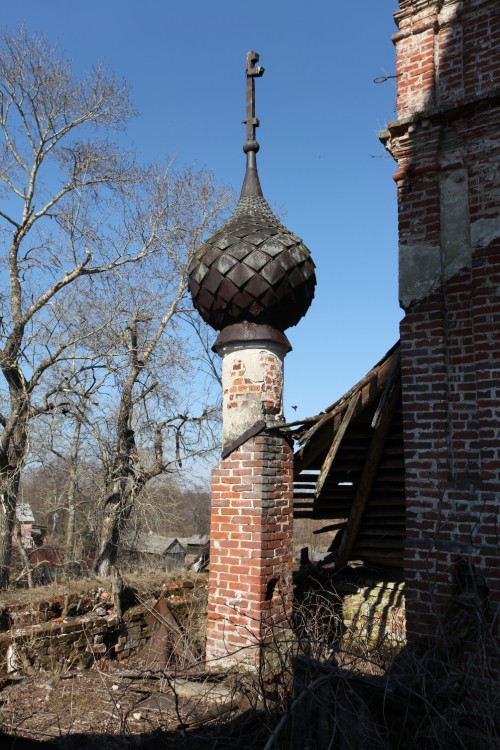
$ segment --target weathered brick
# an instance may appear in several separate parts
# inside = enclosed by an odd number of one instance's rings
[[[398,162],[397,172],[400,254],[403,265],[407,256],[423,245],[439,259],[434,278],[429,279],[425,291],[404,297],[405,317],[401,323],[401,342],[407,511],[406,580],[406,601],[409,632],[433,631],[450,594],[457,557],[467,556],[487,582],[494,611],[499,606],[498,563],[488,549],[498,547],[499,535],[493,521],[490,531],[483,520],[485,513],[498,520],[500,497],[500,211],[499,207],[500,111],[497,94],[500,65],[500,15],[495,3],[467,2],[400,1],[396,33],[397,101],[399,121],[390,125],[387,145]],[[443,186],[454,176],[463,209],[457,216]],[[465,227],[459,236],[449,232],[450,222]],[[469,242],[470,252],[453,259]],[[414,275],[421,273],[417,262]]]

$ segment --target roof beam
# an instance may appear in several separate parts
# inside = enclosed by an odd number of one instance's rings
[[[336,567],[341,567],[346,564],[353,549],[366,507],[372,491],[387,438],[395,412],[398,406],[401,393],[401,383],[398,378],[394,383],[391,393],[372,436],[366,457],[354,500],[351,506],[346,527],[341,540],[337,555]]]
[[[315,488],[315,498],[317,499],[320,494],[341,443],[347,429],[355,412],[360,396],[360,392],[354,395],[349,404],[338,430],[335,435],[334,439],[322,466]]]

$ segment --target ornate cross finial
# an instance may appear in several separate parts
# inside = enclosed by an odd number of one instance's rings
[[[255,77],[261,77],[264,73],[264,67],[254,65],[259,61],[259,54],[252,50],[247,53],[246,62],[246,119],[243,121],[246,125],[247,144],[255,144],[254,149],[247,149],[257,151],[259,147],[256,141],[256,134],[255,130],[259,125],[259,120],[255,116]]]

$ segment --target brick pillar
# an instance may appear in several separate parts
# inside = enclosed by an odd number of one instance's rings
[[[241,324],[225,328],[214,345],[223,360],[223,461],[213,472],[208,620],[207,627],[207,665],[215,669],[237,665],[252,669],[257,668],[265,650],[264,645],[282,637],[288,629],[291,601],[293,507],[292,502],[293,458],[291,444],[275,427],[283,420],[283,359],[290,347],[285,335],[268,326]]]

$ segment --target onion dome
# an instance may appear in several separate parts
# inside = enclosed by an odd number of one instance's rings
[[[314,295],[315,280],[314,265],[309,251],[302,241],[279,222],[264,199],[257,171],[256,156],[259,146],[255,138],[255,128],[259,123],[255,117],[254,78],[262,75],[263,69],[254,65],[259,58],[255,52],[249,52],[247,57],[247,141],[243,147],[247,157],[246,173],[240,197],[234,212],[224,226],[205,242],[195,255],[189,269],[189,285],[194,305],[205,321],[218,331],[231,324],[246,322],[269,325],[281,331],[298,323],[309,307]]]

